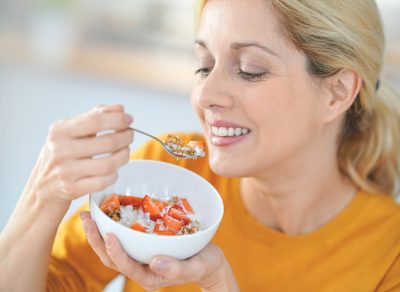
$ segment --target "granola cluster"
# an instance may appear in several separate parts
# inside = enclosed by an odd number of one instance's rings
[[[178,136],[169,134],[163,142],[175,153],[181,155],[197,157],[202,157],[205,155],[204,152],[204,142],[195,141],[191,141],[187,144],[184,143],[182,139]]]

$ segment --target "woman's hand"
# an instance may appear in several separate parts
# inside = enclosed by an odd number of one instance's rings
[[[129,161],[129,145],[133,139],[133,132],[128,128],[133,120],[131,116],[125,113],[121,104],[113,106],[99,106],[92,110],[76,117],[55,122],[50,128],[48,136],[27,187],[35,195],[38,200],[48,203],[55,202],[68,203],[84,194],[102,190],[117,180],[117,169]],[[116,132],[106,135],[96,136],[100,131],[112,130]],[[93,156],[110,152],[110,155],[102,158],[93,158]]]
[[[57,122],[51,126],[48,137],[26,187],[9,221],[1,233],[0,240],[0,282],[4,291],[45,291],[49,259],[52,246],[59,224],[73,199],[90,192],[99,191],[115,181],[117,177],[117,168],[129,161],[129,145],[132,141],[132,131],[128,128],[132,121],[132,117],[124,113],[123,107],[119,105],[112,106],[100,106],[89,112],[76,117]],[[114,130],[114,133],[102,136],[96,136],[97,133],[105,130]],[[94,159],[93,155],[111,153],[108,157]],[[18,273],[18,282],[14,279]]]
[[[204,248],[201,252],[189,259],[181,261],[165,256],[158,256],[153,258],[149,265],[142,265],[130,258],[123,250],[117,238],[112,234],[107,234],[104,242],[95,223],[91,218],[89,212],[82,212],[81,215],[83,226],[90,244],[103,263],[108,267],[118,271],[141,285],[145,290],[156,290],[162,287],[190,283],[196,283],[206,291],[217,291],[221,292],[228,291],[239,291],[231,269],[220,248],[215,245],[211,244]]]

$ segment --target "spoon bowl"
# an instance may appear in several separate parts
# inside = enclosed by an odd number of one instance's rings
[[[179,159],[196,159],[200,157],[204,157],[204,153],[205,152],[201,153],[196,152],[194,155],[190,155],[182,153],[177,152],[173,149],[166,143],[160,139],[148,133],[141,130],[139,130],[135,128],[129,128],[132,130],[136,132],[140,133],[149,137],[157,141],[164,149],[166,151],[171,155],[176,158]]]

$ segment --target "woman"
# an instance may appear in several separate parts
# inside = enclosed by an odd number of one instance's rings
[[[76,214],[60,229],[51,252],[58,225],[72,200],[86,193],[100,190],[115,181],[117,169],[128,161],[128,146],[133,139],[129,127],[133,119],[119,106],[103,106],[81,116],[56,123],[51,127],[48,140],[13,215],[1,236],[1,284],[9,290],[24,291],[49,290],[72,291],[99,290],[119,272],[127,276],[125,291],[155,290],[165,286],[162,291],[206,291],[362,291],[400,291],[400,207],[393,201],[399,185],[400,169],[400,113],[399,98],[379,81],[384,43],[382,27],[374,0],[337,1],[325,0],[210,0],[202,4],[195,47],[198,59],[197,82],[193,89],[192,102],[203,128],[208,147],[208,160],[175,162],[157,145],[151,142],[133,154],[131,158],[159,159],[180,164],[199,173],[216,186],[225,202],[226,213],[213,242],[196,256],[184,261],[163,257],[155,257],[148,266],[141,266],[126,255],[113,235],[109,234],[102,240],[88,212],[81,212],[83,229]],[[105,129],[115,129],[115,134],[95,138],[95,133]],[[113,152],[109,158],[92,160],[94,154]]]

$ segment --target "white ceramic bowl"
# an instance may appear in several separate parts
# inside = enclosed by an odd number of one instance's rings
[[[149,263],[152,258],[157,255],[167,255],[181,260],[193,256],[206,246],[217,230],[223,215],[223,204],[219,194],[213,186],[202,177],[184,168],[171,164],[158,161],[146,160],[136,160],[130,162],[119,170],[119,177],[116,183],[102,192],[90,194],[90,212],[102,236],[109,232],[117,236],[122,246],[129,256],[142,263]],[[175,195],[187,198],[200,222],[201,231],[193,234],[174,236],[163,236],[138,232],[114,221],[101,211],[99,206],[104,198],[111,193],[133,195],[142,197],[146,194],[155,194],[159,197]]]

